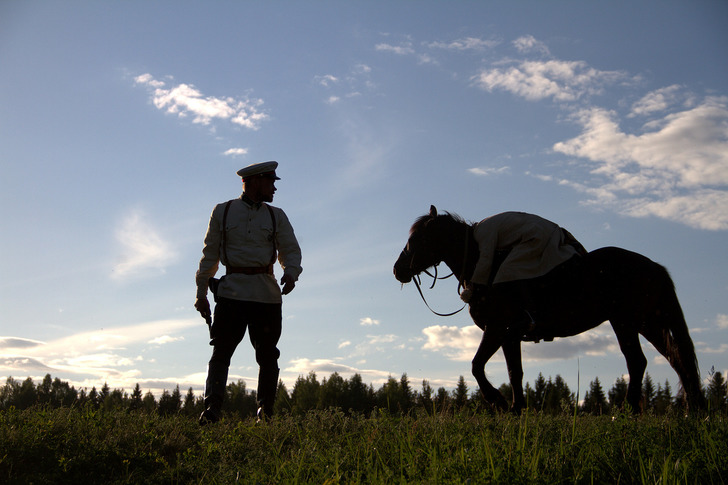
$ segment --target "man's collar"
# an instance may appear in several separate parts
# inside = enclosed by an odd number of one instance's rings
[[[254,207],[254,208],[258,209],[262,206],[262,202],[257,202],[252,200],[244,191],[241,197],[242,201],[252,208]]]

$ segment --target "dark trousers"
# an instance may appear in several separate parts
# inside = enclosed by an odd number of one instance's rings
[[[213,323],[210,330],[211,338],[210,344],[213,348],[212,356],[209,362],[205,396],[206,407],[220,407],[223,399],[228,370],[233,353],[248,331],[259,369],[257,397],[259,404],[267,415],[272,415],[278,381],[279,370],[277,361],[280,355],[277,345],[282,332],[282,305],[247,301],[240,301],[219,297],[215,306]]]

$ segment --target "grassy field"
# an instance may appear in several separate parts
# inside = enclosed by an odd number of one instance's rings
[[[680,483],[720,484],[728,482],[728,424],[725,417],[699,418],[676,416],[601,416],[495,415],[467,413],[394,417],[381,410],[372,417],[350,417],[338,411],[314,411],[303,417],[281,416],[261,425],[252,420],[227,419],[204,428],[188,417],[136,413],[67,408],[49,410],[37,409],[0,411],[0,482],[5,483],[404,483]]]

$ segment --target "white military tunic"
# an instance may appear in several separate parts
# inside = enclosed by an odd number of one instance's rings
[[[226,219],[226,252],[222,251],[222,223],[226,203],[219,204],[213,209],[204,242],[203,253],[196,276],[197,298],[206,298],[208,290],[208,280],[216,274],[220,262],[235,267],[263,267],[269,265],[274,251],[272,238],[273,228],[270,213],[264,204],[252,203],[248,199],[239,198],[232,201]],[[236,300],[251,301],[266,303],[282,303],[281,290],[273,274],[250,274],[235,273],[227,275],[221,282],[218,291],[218,296]],[[296,281],[302,271],[301,262],[301,250],[289,220],[282,209],[271,206],[275,215],[276,226],[277,258],[285,274],[291,275]],[[225,253],[229,261],[224,260]]]

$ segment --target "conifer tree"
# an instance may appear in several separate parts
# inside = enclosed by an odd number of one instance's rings
[[[140,410],[142,407],[142,399],[143,395],[139,383],[136,383],[135,387],[131,395],[129,403],[129,410],[132,411]]]
[[[646,373],[642,385],[642,410],[645,412],[654,408],[655,392],[655,388],[649,373]]]
[[[728,385],[720,372],[716,372],[713,367],[711,370],[710,380],[706,392],[706,398],[708,402],[709,410],[717,412],[725,412],[728,407]]]
[[[615,383],[608,393],[609,404],[611,409],[617,409],[622,408],[626,400],[628,384],[622,375],[615,381]]]
[[[585,395],[584,401],[582,407],[582,412],[595,415],[607,414],[609,410],[609,405],[598,377],[596,377],[590,384],[589,389]]]
[[[422,385],[422,391],[418,395],[417,406],[423,408],[429,414],[434,412],[433,403],[433,390],[429,383],[429,381],[423,378]]]
[[[457,385],[453,393],[453,403],[456,409],[463,409],[467,405],[468,401],[468,387],[465,380],[462,374],[459,378]]]
[[[307,377],[299,376],[295,383],[291,394],[292,408],[292,412],[297,415],[305,414],[306,411],[316,409],[318,402],[320,384],[317,379],[315,372],[311,371]]]

